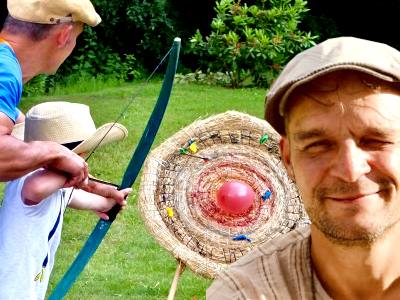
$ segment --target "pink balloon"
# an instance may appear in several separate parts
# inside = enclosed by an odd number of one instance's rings
[[[247,184],[243,182],[237,181],[228,181],[221,186],[217,192],[217,201],[221,209],[226,212],[230,214],[235,214],[235,215],[244,213],[252,206],[255,197],[255,193],[253,189]]]

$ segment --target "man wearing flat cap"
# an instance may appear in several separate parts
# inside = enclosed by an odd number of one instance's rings
[[[56,143],[47,141],[33,141],[28,143],[17,139],[11,135],[14,125],[23,121],[25,117],[17,108],[21,98],[23,84],[39,74],[51,74],[55,72],[75,47],[77,38],[82,31],[84,24],[95,26],[102,21],[89,0],[7,0],[7,6],[9,14],[0,33],[0,181],[6,181],[18,178],[40,167],[46,167],[68,175],[66,187],[89,188],[94,193],[96,189],[96,183],[88,183],[88,167],[83,159],[71,151]],[[106,193],[112,193],[123,202],[121,194],[114,189]]]
[[[384,44],[351,37],[341,37],[328,40],[300,53],[288,63],[267,94],[265,108],[265,118],[282,136],[280,146],[282,160],[290,177],[295,181],[312,224],[295,230],[265,243],[221,273],[219,277],[207,291],[207,299],[398,299],[400,294],[400,69],[400,52]]]

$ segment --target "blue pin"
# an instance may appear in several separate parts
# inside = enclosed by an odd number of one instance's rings
[[[262,198],[264,202],[268,200],[270,197],[272,193],[271,192],[268,188],[264,194],[263,196],[262,194]]]
[[[251,240],[247,235],[243,234],[240,234],[235,236],[231,239],[235,241],[240,241],[245,240],[249,242],[251,242]]]

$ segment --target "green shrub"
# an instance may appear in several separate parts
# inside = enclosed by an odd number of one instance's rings
[[[157,63],[169,49],[173,40],[173,21],[169,19],[166,13],[169,9],[168,0],[146,0],[142,1],[124,0],[91,0],[102,18],[102,22],[97,26],[93,28],[86,26],[77,42],[77,46],[72,54],[61,67],[56,76],[52,77],[54,82],[63,82],[62,77],[68,77],[72,75],[80,75],[86,78],[102,76],[108,76],[117,80],[128,81],[144,77],[148,71],[153,69]]]
[[[141,67],[133,54],[122,54],[114,51],[107,45],[105,45],[104,41],[100,41],[97,36],[95,31],[89,27],[85,27],[85,35],[81,36],[84,41],[82,46],[76,49],[76,53],[73,58],[72,69],[71,73],[75,73],[92,76],[105,75],[118,79],[124,80],[126,81],[140,78],[142,75]]]
[[[130,25],[132,34],[127,37],[135,42],[135,52],[147,68],[152,69],[159,60],[164,56],[172,44],[174,36],[174,22],[167,13],[170,10],[168,0],[145,0],[141,1],[130,1],[130,2],[126,9],[127,20]]]
[[[200,70],[199,70],[195,72],[191,72],[184,74],[178,73],[175,77],[175,83],[182,84],[192,83],[208,85],[217,85],[226,86],[230,84],[230,78],[229,74],[220,72],[215,72],[217,73],[212,72],[204,73]]]
[[[28,83],[24,84],[23,89],[23,96],[27,96],[42,95],[46,93],[48,91],[49,87],[50,80],[48,75],[40,75],[31,79]]]
[[[258,86],[268,86],[273,80],[286,62],[298,52],[315,44],[314,41],[317,37],[308,32],[303,32],[297,29],[302,16],[308,11],[305,0],[263,0],[255,1],[257,5],[247,6],[246,2],[242,5],[240,0],[221,0],[216,2],[215,8],[217,15],[212,21],[211,25],[212,31],[205,39],[198,30],[191,40],[191,51],[199,57],[200,68],[215,72],[220,72],[229,74],[231,87],[238,87],[249,82]]]

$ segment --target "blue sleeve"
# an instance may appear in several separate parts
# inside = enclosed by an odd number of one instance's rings
[[[22,74],[20,66],[17,59],[12,51],[8,46],[4,45],[0,45],[0,111],[7,115],[13,122],[18,118],[19,112],[17,108],[21,98],[22,92]]]

